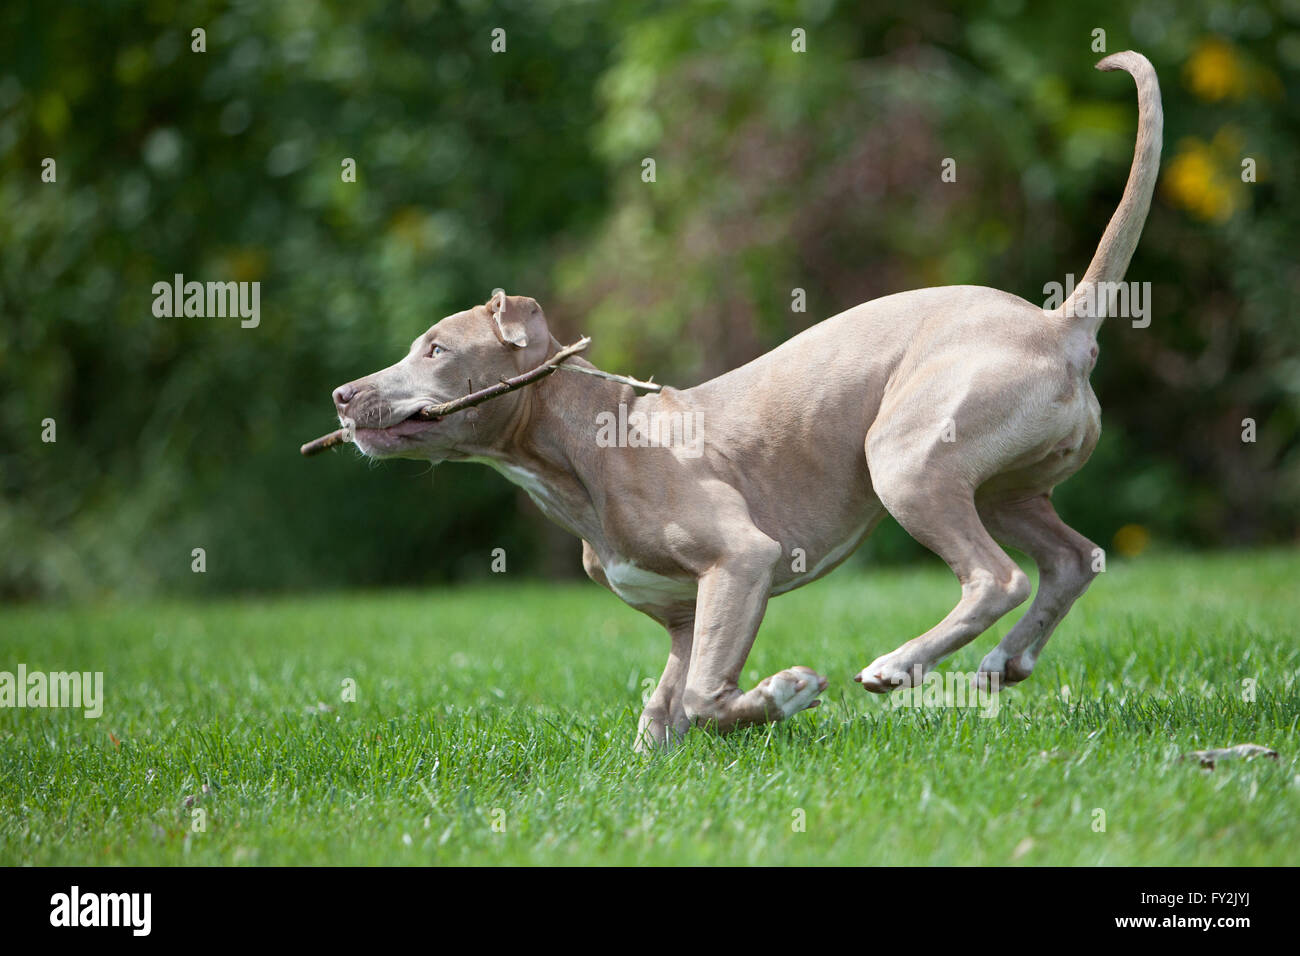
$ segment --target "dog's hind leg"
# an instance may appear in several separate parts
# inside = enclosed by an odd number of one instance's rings
[[[1037,593],[1030,608],[981,663],[978,677],[984,686],[991,686],[996,675],[997,687],[1004,687],[1028,678],[1044,646],[1077,599],[1087,588],[1097,573],[1095,562],[1099,549],[1089,540],[1064,524],[1055,511],[1047,494],[1016,502],[980,505],[980,513],[995,538],[1030,555],[1039,568],[1040,578]]]
[[[883,693],[917,684],[933,665],[976,637],[1029,596],[1030,584],[1028,578],[996,543],[980,521],[972,491],[959,482],[943,483],[928,477],[938,471],[934,467],[905,474],[894,468],[873,481],[878,495],[892,515],[917,540],[940,556],[955,573],[963,589],[960,601],[939,624],[864,668],[856,678],[869,691]]]

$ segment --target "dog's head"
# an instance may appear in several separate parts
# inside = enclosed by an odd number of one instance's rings
[[[436,462],[466,455],[465,449],[486,449],[509,430],[526,398],[522,391],[509,393],[475,407],[428,422],[414,417],[423,407],[455,399],[540,365],[559,345],[552,339],[543,311],[535,299],[497,292],[483,305],[445,317],[416,339],[401,362],[334,389],[333,397],[342,425],[353,422],[355,443],[367,456],[411,458]]]

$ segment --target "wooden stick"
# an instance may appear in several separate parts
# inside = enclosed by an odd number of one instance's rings
[[[576,342],[559,350],[541,365],[517,376],[502,380],[492,385],[450,401],[421,408],[414,417],[424,420],[438,419],[452,413],[472,407],[533,383],[553,373],[565,360],[586,349],[591,340],[586,335]],[[353,440],[348,429],[340,429],[302,445],[300,451],[303,456],[312,456],[337,445]]]
[[[662,391],[662,386],[650,380],[641,381],[629,376],[625,376],[609,373],[599,369],[565,365],[564,368],[569,371],[582,373],[602,378],[619,383],[628,385],[634,388],[654,392]]]

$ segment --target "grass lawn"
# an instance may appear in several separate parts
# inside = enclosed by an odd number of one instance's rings
[[[445,591],[368,593],[247,601],[0,609],[0,671],[104,671],[105,705],[99,720],[68,710],[0,708],[0,864],[827,863],[831,864],[1295,864],[1300,856],[1300,643],[1300,553],[1245,553],[1207,557],[1159,556],[1111,564],[1059,630],[1030,681],[1002,695],[996,716],[971,708],[903,707],[863,692],[851,677],[861,666],[936,622],[956,600],[957,585],[943,567],[868,572],[851,568],[773,602],[746,669],[746,684],[794,663],[810,665],[832,679],[822,707],[780,725],[722,737],[698,731],[671,755],[639,756],[629,752],[645,680],[657,678],[668,652],[665,634],[596,585],[501,584]],[[1245,742],[1273,746],[1281,756],[1202,769],[1184,752]],[[995,640],[989,633],[945,663],[945,670],[972,671]],[[340,699],[346,679],[356,681],[356,702]]]

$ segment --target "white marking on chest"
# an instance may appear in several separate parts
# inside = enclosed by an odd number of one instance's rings
[[[649,571],[628,561],[617,560],[604,565],[605,576],[612,590],[627,603],[635,605],[660,605],[695,599],[697,586],[695,581],[672,578]]]
[[[558,503],[555,497],[543,482],[540,476],[534,472],[522,467],[484,457],[474,457],[466,460],[473,462],[485,464],[497,471],[514,484],[522,488],[538,506],[548,513],[557,509]]]

